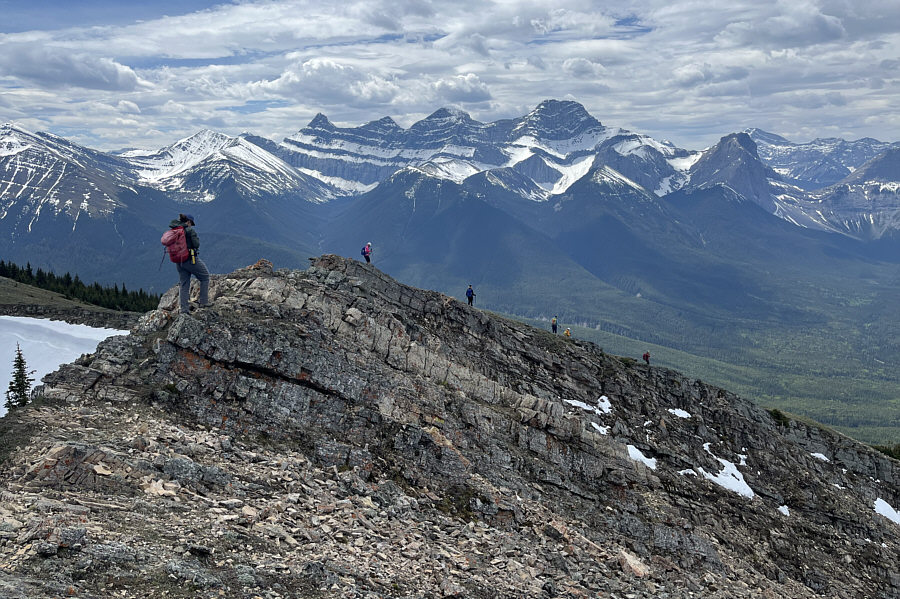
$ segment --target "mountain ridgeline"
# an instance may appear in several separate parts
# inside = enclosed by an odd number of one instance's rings
[[[366,242],[374,243],[374,262],[386,272],[418,286],[458,295],[472,283],[483,307],[540,321],[557,315],[580,335],[637,355],[650,348],[659,359],[787,410],[811,416],[872,442],[897,443],[900,421],[895,391],[900,385],[900,321],[894,298],[900,295],[900,184],[896,168],[898,145],[870,140],[820,140],[800,145],[758,130],[727,134],[715,146],[696,152],[600,122],[576,102],[546,100],[525,116],[482,124],[460,110],[443,108],[405,129],[387,117],[356,127],[339,127],[320,113],[305,128],[277,143],[249,133],[232,137],[206,130],[163,149],[110,154],[84,148],[60,138],[7,125],[0,130],[0,253],[9,260],[158,292],[171,284],[174,274],[168,264],[161,270],[159,236],[171,216],[186,211],[196,216],[204,260],[213,271],[225,272],[264,257],[280,266],[297,267],[324,251],[355,257]]]
[[[179,315],[175,287],[127,335],[105,339],[94,352],[46,377],[34,403],[0,421],[0,595],[23,599],[53,596],[176,597],[423,597],[520,598],[623,597],[811,599],[815,597],[891,599],[900,596],[900,481],[899,462],[827,429],[762,409],[737,395],[665,368],[617,357],[586,341],[565,338],[482,310],[439,293],[413,288],[360,261],[324,254],[305,271],[272,268],[266,261],[212,279],[209,308]]]

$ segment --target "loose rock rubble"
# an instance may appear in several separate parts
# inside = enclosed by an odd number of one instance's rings
[[[669,371],[610,357],[591,344],[565,340],[471,308],[439,294],[405,287],[368,265],[324,255],[308,271],[274,271],[264,262],[213,280],[212,307],[177,316],[173,290],[124,337],[108,338],[95,353],[46,377],[40,399],[0,421],[0,597],[232,597],[477,598],[900,597],[900,525],[873,511],[875,498],[900,507],[897,463],[833,432],[794,421],[782,426],[767,413],[731,394]],[[738,476],[753,496],[735,492]]]

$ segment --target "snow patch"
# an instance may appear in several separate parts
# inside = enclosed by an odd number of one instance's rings
[[[700,474],[709,480],[725,488],[745,497],[752,499],[755,495],[753,491],[745,481],[742,474],[734,463],[716,456],[709,450],[710,442],[704,445],[704,450],[711,455],[722,464],[723,468],[720,472],[714,475],[706,472],[703,468],[698,468]]]
[[[611,404],[608,398],[604,395],[597,400],[597,405],[593,406],[578,400],[563,400],[567,403],[587,411],[596,413],[597,415],[608,414],[611,410]]]
[[[813,457],[825,462],[830,462],[830,459],[823,454],[821,453],[811,453],[810,455]]]
[[[651,469],[656,471],[657,464],[657,460],[653,458],[648,458],[638,449],[632,445],[627,445],[628,454],[630,459],[643,463]]]
[[[691,414],[683,409],[673,408],[675,409],[668,409],[668,412],[680,418],[688,419],[691,418]]]
[[[594,161],[594,156],[590,155],[574,161],[571,165],[566,166],[556,165],[552,165],[556,170],[560,171],[562,175],[559,180],[555,183],[551,191],[552,194],[560,194],[565,192],[569,187],[588,173]]]
[[[694,152],[685,157],[671,158],[667,160],[670,166],[677,171],[684,172],[688,171],[702,156],[702,152]]]
[[[608,435],[609,433],[609,426],[602,426],[594,422],[591,422],[592,427],[598,432],[602,435]]]
[[[778,506],[777,510],[783,514],[783,515],[787,516],[791,515],[788,506],[784,505],[783,505],[779,507]]]
[[[35,370],[34,379],[37,385],[43,376],[58,369],[61,365],[71,362],[83,354],[95,351],[97,344],[105,338],[115,335],[129,334],[129,331],[93,327],[43,319],[24,317],[0,316],[0,364],[7,365],[12,364],[17,342],[21,348],[29,370]],[[0,388],[7,389],[10,381],[11,368],[0,368]],[[5,414],[5,409],[0,403],[0,415]]]
[[[874,503],[874,508],[875,512],[887,518],[900,526],[900,513],[884,500],[881,498],[877,498]]]

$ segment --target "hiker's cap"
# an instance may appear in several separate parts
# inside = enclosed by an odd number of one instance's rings
[[[193,223],[195,223],[195,221],[193,215],[189,214],[184,214],[184,220],[185,222],[190,221]]]

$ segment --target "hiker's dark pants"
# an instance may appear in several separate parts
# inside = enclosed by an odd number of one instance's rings
[[[369,255],[364,255],[366,263],[370,263],[371,262],[370,257]]]
[[[473,297],[468,297],[468,305],[473,305]]]
[[[206,266],[199,257],[195,257],[195,263],[192,263],[190,259],[182,263],[175,263],[179,276],[180,287],[179,292],[180,313],[189,313],[190,309],[190,283],[191,275],[195,276],[198,280],[200,284],[199,303],[202,307],[208,305],[209,274]]]

